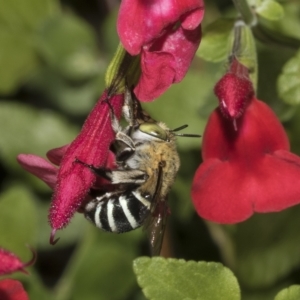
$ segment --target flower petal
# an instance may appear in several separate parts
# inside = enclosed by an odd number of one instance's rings
[[[228,162],[224,162],[217,159],[210,159],[201,164],[196,173],[193,182],[191,193],[194,205],[198,214],[205,219],[219,223],[227,224],[231,224],[243,221],[251,216],[253,212],[252,202],[249,199],[249,187],[250,189],[248,178],[245,181],[243,172],[236,172],[236,170],[232,164]]]
[[[174,56],[176,64],[176,74],[174,82],[179,82],[183,79],[189,68],[196,51],[197,51],[201,38],[201,24],[193,30],[186,30],[182,27],[178,27],[178,29],[171,34],[169,34],[163,45],[162,50],[163,51],[170,53]]]
[[[289,152],[289,142],[282,126],[273,112],[265,103],[253,98],[245,112],[237,122],[238,130],[236,131],[230,121],[222,116],[219,109],[215,110],[210,117],[204,134],[202,154],[204,162],[199,167],[194,177],[192,189],[192,199],[198,214],[204,218],[216,222],[230,224],[240,222],[248,218],[255,212],[274,212],[287,208],[300,202],[300,188],[298,181],[300,174],[300,157]]]
[[[138,99],[142,101],[150,101],[158,97],[169,88],[171,84],[176,83],[181,81],[187,72],[196,51],[199,45],[201,37],[200,24],[196,29],[189,31],[179,27],[174,30],[171,26],[165,33],[152,44],[150,48],[145,47],[141,55],[141,77],[134,91]]]
[[[57,179],[57,183],[49,214],[49,218],[51,226],[54,230],[60,229],[67,225],[75,212],[81,205],[95,181],[96,177],[88,168],[78,163],[74,163],[76,159],[88,164],[96,166],[105,166],[108,157],[109,147],[114,137],[114,133],[111,127],[111,122],[106,92],[105,91],[86,120],[80,133],[68,148],[62,160]],[[123,100],[123,95],[115,95],[109,100],[117,116],[120,117]]]
[[[160,36],[167,27],[174,24],[183,18],[184,28],[189,29],[195,29],[203,19],[204,5],[202,0],[154,0],[150,1],[146,0],[123,0],[120,7],[117,25],[117,30],[121,41],[124,47],[131,55],[135,55],[139,54],[143,46],[148,44]]]
[[[52,189],[54,189],[56,182],[57,177],[58,169],[46,160],[43,158],[35,155],[29,154],[21,154],[17,156],[17,160],[20,165],[27,171],[31,173],[36,176],[42,180]]]
[[[188,30],[192,30],[199,26],[200,23],[201,23],[204,16],[204,5],[203,1],[201,1],[199,7],[185,14],[181,19],[181,25],[184,29]]]
[[[300,178],[300,158],[286,151],[279,150],[272,155],[268,154],[262,159],[260,164],[255,169],[242,169],[228,161],[224,162],[216,159],[211,159],[202,164],[196,173],[194,180],[192,191],[192,196],[195,207],[199,215],[205,219],[220,223],[231,224],[243,221],[250,217],[255,212],[265,213],[270,212],[277,212],[299,203],[300,201],[300,186],[297,179]]]
[[[143,52],[141,58],[141,63],[142,73],[139,81],[134,90],[135,95],[142,101],[150,101],[156,98],[169,88],[173,82],[176,74],[175,69],[175,63],[173,55],[163,52]]]
[[[69,144],[68,144],[61,147],[52,149],[48,151],[46,155],[49,160],[54,164],[58,166],[59,165],[60,165],[62,159],[69,146]]]
[[[283,127],[272,110],[263,102],[256,99],[252,99],[243,116],[237,120],[237,130],[235,130],[231,121],[223,117],[219,109],[216,109],[211,115],[208,121],[203,137],[203,141],[202,156],[204,161],[210,158],[217,158],[223,160],[237,161],[240,165],[242,163],[248,165],[250,161],[256,161],[257,156],[261,157],[266,153],[270,153],[279,150],[289,150],[289,142]]]
[[[279,150],[272,155],[267,154],[264,159],[260,167],[256,171],[256,176],[257,190],[255,202],[253,207],[256,212],[267,212],[280,211],[296,204],[299,204],[300,200],[300,186],[298,182],[300,177],[300,157],[287,151]]]
[[[29,300],[29,298],[21,283],[21,282],[11,279],[5,279],[0,281],[0,299],[3,300]]]

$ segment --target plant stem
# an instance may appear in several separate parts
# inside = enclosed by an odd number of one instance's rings
[[[205,223],[213,239],[218,246],[223,260],[225,265],[226,265],[233,270],[235,270],[236,265],[235,252],[234,246],[230,236],[222,226],[222,225],[217,224],[212,222],[206,221]]]
[[[250,7],[247,2],[247,0],[232,0],[235,6],[235,7],[241,16],[243,20],[247,25],[252,26],[256,25],[257,21],[256,15],[254,13]]]

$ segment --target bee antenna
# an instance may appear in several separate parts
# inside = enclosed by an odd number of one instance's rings
[[[175,136],[188,137],[201,137],[201,135],[193,134],[177,134],[173,132],[175,132],[179,131],[188,127],[188,126],[189,125],[185,124],[181,126],[170,131],[174,133]]]
[[[186,128],[189,126],[186,124],[185,124],[181,126],[170,131],[175,132],[176,132]]]
[[[193,134],[174,134],[175,136],[186,137],[197,137],[197,138],[201,137],[201,135]]]

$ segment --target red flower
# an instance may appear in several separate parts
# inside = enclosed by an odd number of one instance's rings
[[[33,251],[33,257],[30,261],[26,263],[22,263],[20,259],[17,256],[10,252],[1,248],[0,249],[0,275],[4,275],[19,271],[23,272],[27,274],[27,272],[24,268],[29,266],[33,264],[36,260],[36,256]],[[29,299],[26,292],[23,288],[22,284],[19,281],[10,279],[0,280],[0,300],[27,300]]]
[[[132,55],[141,54],[141,68],[142,72],[141,77],[134,91],[138,98],[143,101],[147,101],[152,100],[160,95],[173,83],[181,81],[185,75],[187,71],[201,40],[201,30],[200,26],[204,13],[204,4],[202,0],[150,0],[122,0],[119,13],[117,27],[120,39],[125,49]]]
[[[195,208],[200,216],[211,221],[230,224],[243,221],[248,218],[255,212],[277,212],[296,204],[300,203],[300,186],[298,182],[300,175],[300,157],[289,152],[289,142],[283,127],[271,109],[264,103],[258,100],[254,96],[249,100],[247,95],[252,91],[246,83],[244,89],[244,101],[248,103],[241,103],[244,108],[240,118],[235,119],[235,127],[229,117],[221,113],[222,109],[217,108],[210,117],[204,133],[202,153],[203,162],[197,170],[193,181],[192,192],[192,197]],[[222,92],[216,87],[216,92],[221,103],[221,97],[227,103],[234,100],[225,97],[235,97],[235,93]],[[234,89],[229,78],[229,87]],[[225,75],[222,80],[229,77]]]
[[[0,281],[0,299],[3,300],[29,300],[29,298],[21,283],[21,282],[11,279],[5,279]]]
[[[80,207],[82,203],[86,198],[90,189],[94,184],[96,180],[96,176],[87,168],[80,164],[73,164],[76,158],[89,164],[97,166],[105,166],[107,162],[109,153],[109,147],[114,137],[114,133],[111,127],[111,123],[106,91],[104,93],[86,120],[81,131],[74,141],[69,145],[49,151],[46,155],[52,163],[59,165],[59,170],[44,159],[34,155],[26,155],[22,154],[18,156],[18,162],[27,170],[37,176],[48,184],[52,188],[54,188],[54,194],[49,215],[49,220],[52,228],[52,232],[50,242],[55,243],[53,241],[56,230],[61,229],[67,225],[74,214]],[[116,95],[109,100],[117,116],[120,117],[123,100],[123,95]]]

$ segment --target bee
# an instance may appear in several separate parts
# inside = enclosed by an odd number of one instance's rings
[[[123,115],[128,124],[123,130],[111,107],[112,128],[115,132],[116,136],[111,148],[115,155],[117,165],[116,169],[98,168],[78,160],[76,161],[91,169],[94,173],[110,182],[110,188],[103,190],[91,190],[92,200],[87,202],[83,208],[84,216],[99,228],[105,231],[119,233],[131,231],[143,225],[148,233],[152,255],[159,255],[161,248],[166,221],[169,211],[167,200],[167,196],[174,181],[180,165],[179,156],[176,147],[176,136],[200,137],[199,135],[183,134],[176,134],[175,132],[187,127],[187,124],[171,131],[164,123],[155,121],[142,109],[140,103],[132,94],[130,90],[126,89],[124,98]]]

